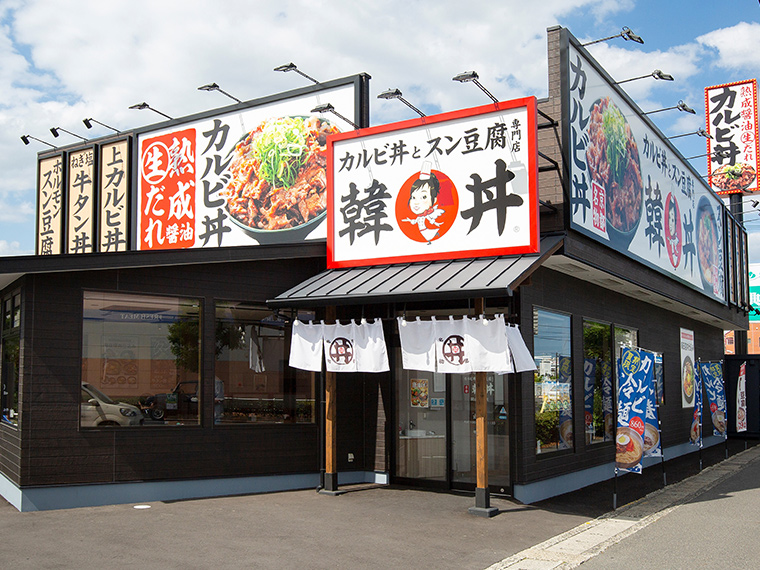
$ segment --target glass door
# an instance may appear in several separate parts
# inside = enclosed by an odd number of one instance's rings
[[[400,478],[425,480],[427,486],[431,482],[440,482],[444,487],[447,480],[447,456],[446,375],[423,371],[403,370],[400,349],[396,349],[396,407],[397,429],[395,475]]]
[[[451,488],[474,489],[477,482],[476,475],[476,434],[475,373],[462,375],[450,375],[451,429]],[[510,451],[508,412],[508,388],[506,375],[488,373],[486,377],[487,389],[488,460],[489,478],[489,486],[493,492],[507,493],[511,491],[510,472]]]

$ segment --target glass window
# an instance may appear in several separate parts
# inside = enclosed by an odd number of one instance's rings
[[[233,302],[221,302],[216,304],[216,346],[214,415],[216,424],[251,423],[313,423],[315,419],[315,374],[288,367],[292,314],[285,318],[263,307]]]
[[[584,377],[584,406],[586,443],[590,444],[613,440],[615,427],[613,401],[612,365],[611,350],[611,325],[584,319],[583,326]]]
[[[573,448],[572,387],[571,331],[571,319],[569,315],[550,311],[544,309],[534,308],[534,357],[538,369],[534,375],[536,446],[537,453]]]
[[[82,392],[80,421],[82,427],[157,425],[198,425],[200,416],[200,399],[199,380],[201,336],[200,301],[195,299],[95,292],[85,292],[83,307]]]
[[[18,426],[19,416],[18,400],[19,390],[20,344],[18,335],[6,335],[2,340],[2,369],[0,374],[2,381],[1,403],[2,407],[2,421]]]

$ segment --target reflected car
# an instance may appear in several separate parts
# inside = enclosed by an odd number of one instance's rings
[[[82,383],[81,390],[80,420],[82,427],[129,426],[141,425],[143,421],[143,416],[139,408],[129,404],[115,401],[91,384]]]
[[[198,381],[180,381],[170,393],[158,394],[145,398],[141,404],[144,410],[151,419],[156,420],[162,420],[167,416],[176,416],[180,418],[197,418],[198,414]]]

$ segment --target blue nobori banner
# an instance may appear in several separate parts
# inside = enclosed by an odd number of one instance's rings
[[[644,439],[646,430],[648,402],[650,398],[653,366],[653,358],[647,352],[642,359],[642,351],[630,348],[623,348],[618,363],[619,386],[618,395],[618,416],[616,440],[616,467],[621,470],[637,473],[642,473],[641,461],[644,451]]]
[[[713,427],[713,435],[727,437],[727,405],[723,379],[722,361],[716,362],[700,362],[699,368],[705,390],[707,394],[709,405],[709,410]]]

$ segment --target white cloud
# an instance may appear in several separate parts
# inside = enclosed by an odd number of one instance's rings
[[[16,241],[9,242],[5,240],[0,240],[0,256],[8,256],[29,255],[33,253],[33,251],[29,251],[22,248],[20,243]]]
[[[757,55],[760,51],[760,23],[754,22],[750,23],[741,22],[733,26],[716,30],[698,37],[696,41],[705,46],[717,51],[718,57],[716,64],[721,67],[734,70],[743,69],[754,71],[760,70],[760,60]]]

